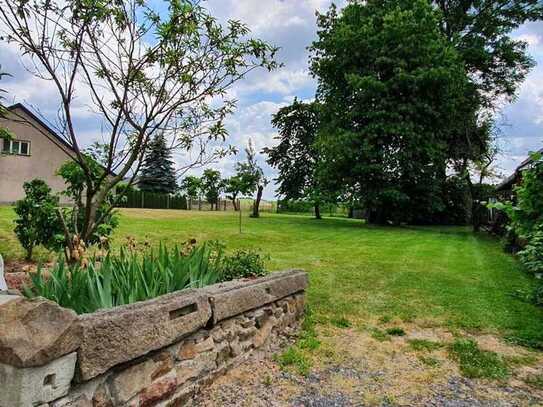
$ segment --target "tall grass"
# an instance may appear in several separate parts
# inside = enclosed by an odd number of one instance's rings
[[[207,243],[199,247],[195,247],[187,254],[178,248],[168,249],[162,245],[156,250],[151,250],[141,253],[131,250],[121,249],[119,255],[108,255],[100,262],[93,258],[85,268],[79,264],[67,265],[61,258],[51,270],[45,272],[39,267],[37,273],[32,275],[32,288],[25,288],[24,293],[29,298],[40,296],[56,302],[63,307],[70,308],[80,314],[154,298],[164,294],[191,287],[201,287],[221,281],[221,271],[222,251]]]

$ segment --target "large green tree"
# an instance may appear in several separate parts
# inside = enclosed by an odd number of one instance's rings
[[[202,190],[202,179],[196,176],[186,176],[181,182],[180,186],[180,190],[186,192],[188,199],[188,209],[191,210],[192,208],[192,199],[197,199],[201,198]]]
[[[87,243],[106,214],[99,211],[116,185],[131,174],[131,181],[136,179],[149,142],[156,133],[176,132],[174,147],[190,154],[198,164],[224,154],[222,143],[227,135],[223,121],[236,107],[227,90],[254,68],[276,69],[276,48],[263,41],[251,37],[248,26],[232,19],[222,26],[198,0],[168,0],[164,2],[141,0],[108,1],[56,0],[0,0],[0,21],[4,39],[20,47],[21,53],[32,59],[32,73],[41,80],[47,80],[55,86],[57,92],[61,135],[74,151],[73,160],[81,168],[86,180],[82,205],[83,222],[79,231],[81,238]],[[81,148],[82,134],[74,117],[78,108],[76,98],[89,100],[108,150],[104,173],[96,180]]]
[[[201,180],[201,185],[202,191],[206,199],[211,205],[211,210],[218,209],[218,202],[221,191],[224,189],[224,183],[218,170],[206,169],[203,173]]]
[[[339,13],[334,6],[325,14],[318,17],[318,38],[312,45],[311,70],[318,80],[317,100],[322,104],[322,118],[317,141],[320,162],[319,169],[321,176],[329,180],[352,202],[357,202],[368,211],[369,219],[376,222],[395,221],[419,222],[428,219],[444,209],[441,191],[447,168],[448,152],[451,134],[449,129],[455,126],[473,88],[470,84],[461,57],[440,30],[440,13],[425,0],[370,1],[364,3],[352,2]]]
[[[304,103],[296,99],[291,105],[282,108],[273,116],[272,125],[279,130],[276,138],[279,142],[275,147],[262,150],[268,155],[267,163],[277,169],[279,174],[276,180],[278,184],[277,194],[284,199],[293,200],[305,199],[313,202],[316,219],[321,219],[320,210],[320,205],[323,201],[324,193],[322,185],[317,175],[318,151],[315,144],[317,132],[319,127],[319,108],[317,103]]]
[[[174,165],[172,158],[172,154],[166,143],[166,139],[163,133],[160,133],[150,142],[140,175],[138,179],[138,185],[141,191],[158,193],[171,194],[175,193],[178,189]]]

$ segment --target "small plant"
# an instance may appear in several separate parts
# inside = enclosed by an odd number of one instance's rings
[[[436,342],[423,339],[410,339],[412,340],[408,340],[408,343],[411,348],[416,351],[427,351],[429,352],[443,347],[443,344]]]
[[[381,317],[380,316],[379,321],[380,323],[384,324],[388,323],[392,321],[392,317],[388,315],[385,315]]]
[[[300,375],[306,376],[308,375],[311,367],[311,364],[307,357],[299,350],[296,347],[292,346],[280,355],[276,357],[276,359],[280,366],[283,368],[291,366],[296,368]]]
[[[353,325],[352,324],[349,320],[344,317],[334,317],[336,318],[332,318],[330,322],[336,327],[346,329],[344,328],[349,328]]]
[[[228,256],[224,256],[221,267],[222,277],[225,281],[242,278],[253,278],[262,276],[267,274],[264,263],[264,259],[259,252],[250,249],[248,250],[238,250],[232,255]]]
[[[52,194],[51,189],[43,180],[35,179],[22,185],[25,192],[25,197],[16,203],[15,212],[18,216],[16,220],[15,234],[26,252],[25,260],[31,260],[33,251],[36,246],[42,245],[50,249],[57,248],[56,239],[58,235],[62,233],[57,212],[58,202],[58,198]]]
[[[463,375],[470,378],[506,379],[510,373],[508,366],[501,356],[494,352],[486,351],[480,349],[475,341],[470,339],[458,339],[450,346],[449,351],[451,357],[459,363],[460,369]]]
[[[371,331],[371,336],[372,338],[381,342],[383,342],[387,340],[390,340],[390,336],[384,331],[381,330],[377,328],[373,328]]]
[[[425,365],[433,368],[441,365],[441,361],[433,357],[429,356],[425,356],[421,355],[420,357],[419,355],[419,360]]]
[[[405,336],[406,334],[404,330],[402,328],[398,327],[394,327],[386,329],[386,333],[389,335],[394,336]]]
[[[526,383],[536,388],[543,390],[543,374],[535,374],[527,377],[525,380]]]
[[[270,374],[266,374],[266,375],[263,380],[263,384],[268,387],[269,387],[273,384],[273,380]]]

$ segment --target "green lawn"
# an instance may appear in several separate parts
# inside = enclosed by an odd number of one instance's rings
[[[340,218],[327,218],[319,221],[303,216],[264,214],[260,219],[243,218],[243,233],[239,235],[237,214],[220,212],[199,212],[127,209],[121,211],[121,223],[114,237],[114,246],[119,246],[128,235],[142,242],[146,239],[156,244],[160,241],[172,244],[194,237],[199,241],[218,239],[227,244],[228,249],[255,247],[269,255],[268,268],[274,270],[289,268],[302,268],[310,272],[309,304],[322,324],[334,319],[346,318],[356,326],[367,320],[388,317],[423,323],[434,323],[451,328],[489,332],[528,341],[543,341],[543,310],[523,301],[517,292],[530,293],[533,282],[520,268],[515,259],[503,252],[498,241],[483,235],[475,235],[465,228],[451,227],[407,227],[399,228],[366,226],[359,221]],[[21,257],[22,253],[11,230],[14,214],[10,208],[2,207],[0,211],[0,252],[10,259]],[[44,251],[38,253],[38,257],[44,258]]]

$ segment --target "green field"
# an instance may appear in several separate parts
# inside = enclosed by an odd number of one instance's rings
[[[120,226],[114,236],[113,243],[117,248],[129,236],[156,244],[160,241],[170,244],[180,243],[193,237],[200,241],[218,239],[225,243],[229,249],[256,247],[269,256],[268,269],[304,268],[310,275],[309,304],[322,325],[338,318],[346,318],[354,324],[362,324],[367,320],[387,317],[422,323],[430,323],[471,332],[487,332],[531,342],[543,342],[543,311],[521,298],[533,288],[533,280],[522,272],[516,260],[503,252],[498,241],[484,235],[475,235],[465,228],[453,227],[377,227],[365,225],[359,221],[341,218],[326,218],[320,221],[304,216],[265,214],[259,219],[243,218],[243,233],[239,233],[237,214],[230,212],[212,212],[122,209]],[[23,256],[12,231],[14,214],[11,208],[1,207],[0,212],[0,252],[11,262]],[[43,259],[49,256],[43,251],[38,251],[38,258]]]

